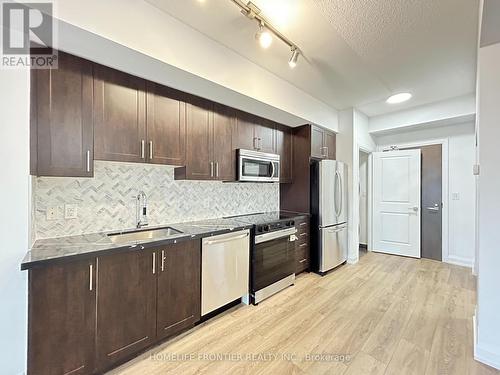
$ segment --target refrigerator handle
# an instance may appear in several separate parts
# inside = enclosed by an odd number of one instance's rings
[[[340,199],[340,205],[339,216],[342,214],[343,210],[343,183],[342,176],[341,174],[337,172],[339,177]]]
[[[337,170],[336,172],[335,170],[335,183],[334,181],[335,186],[335,190],[334,203],[335,213],[337,217],[340,216],[342,207],[339,211],[339,208],[337,204],[339,197],[338,199],[339,194],[341,197],[341,192],[340,175]],[[341,203],[342,205],[342,200]]]

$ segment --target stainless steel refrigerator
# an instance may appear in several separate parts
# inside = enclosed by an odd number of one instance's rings
[[[334,160],[323,160],[311,162],[311,220],[312,236],[311,263],[313,271],[323,274],[347,261],[348,237],[348,222],[347,167],[345,163]]]

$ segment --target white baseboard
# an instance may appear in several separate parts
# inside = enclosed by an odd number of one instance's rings
[[[473,317],[474,347],[474,359],[487,365],[500,370],[500,348],[493,348],[483,344],[478,343],[477,338],[477,328],[476,313]]]
[[[443,262],[452,264],[466,267],[471,268],[473,268],[474,264],[474,260],[473,259],[456,256],[448,256],[447,258],[443,259]]]

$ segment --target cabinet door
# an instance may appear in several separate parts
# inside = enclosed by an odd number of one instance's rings
[[[336,157],[336,137],[335,133],[327,131],[325,131],[324,134],[324,147],[326,158],[334,160]]]
[[[201,300],[200,287],[201,255],[200,240],[192,240],[170,245],[158,251],[160,262],[159,260],[157,311],[157,337],[160,339],[170,336],[194,325],[200,318],[200,306]]]
[[[242,112],[237,112],[237,117],[233,135],[233,141],[235,149],[242,149],[253,150],[257,147],[256,143],[255,128],[256,125],[253,117],[249,114]]]
[[[289,128],[283,126],[276,129],[276,151],[280,156],[280,183],[292,183],[292,144],[293,136],[290,128]]]
[[[145,162],[146,153],[145,146],[146,138],[145,115],[145,80],[102,66],[94,64],[94,96],[95,158],[101,160],[133,162]]]
[[[95,283],[95,260],[89,260],[36,268],[29,270],[29,301],[28,324],[28,374],[38,375],[53,374],[89,374],[93,372],[94,363],[95,315],[96,300]]]
[[[212,124],[212,114],[209,102],[196,98],[192,98],[189,103],[186,103],[186,128],[187,132],[186,149],[186,178],[190,179],[211,180],[215,175],[215,165],[213,161],[212,148],[212,134],[211,130]]]
[[[185,104],[182,100],[182,94],[175,90],[152,83],[147,82],[147,129],[148,147],[147,158],[150,163],[173,165],[183,166],[185,162],[185,133],[186,129],[185,116]]]
[[[320,128],[319,127],[311,126],[311,157],[319,158],[321,159],[325,157],[325,153],[323,148],[324,146],[323,139],[323,135],[324,131]]]
[[[216,104],[214,105],[213,126],[213,156],[215,164],[215,177],[217,180],[228,181],[234,181],[236,172],[235,167],[236,157],[236,153],[233,149],[232,142],[232,135],[235,122],[234,112],[231,108]]]
[[[156,272],[157,260],[155,251],[137,250],[114,255],[102,256],[97,259],[98,275],[97,310],[97,367],[100,373],[143,349],[153,343],[156,335]]]
[[[36,174],[40,176],[54,176],[89,177],[93,176],[93,133],[92,110],[92,63],[74,56],[59,51],[59,69],[35,70],[30,71],[33,76],[32,82],[36,85],[32,89],[34,93],[32,105],[36,107],[32,110],[32,131],[37,133],[32,135],[36,145],[32,150],[37,155],[32,155],[33,160],[37,161]]]
[[[257,148],[262,152],[271,153],[276,153],[276,149],[275,145],[276,143],[275,134],[275,130],[274,126],[272,122],[266,120],[262,120],[263,124],[255,126],[255,136],[258,140],[258,144]]]

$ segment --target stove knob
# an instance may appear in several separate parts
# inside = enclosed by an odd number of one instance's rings
[[[263,229],[265,232],[269,232],[270,230],[270,226],[269,225],[265,225],[264,224]]]

